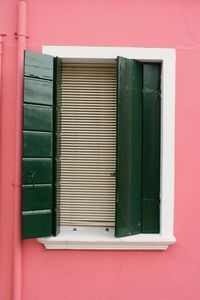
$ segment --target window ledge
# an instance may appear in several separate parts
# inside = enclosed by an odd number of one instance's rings
[[[79,249],[102,250],[166,250],[170,244],[177,242],[174,236],[163,236],[160,234],[140,234],[132,236],[120,238],[115,238],[113,229],[106,230],[97,228],[93,229],[79,228],[75,231],[71,227],[62,229],[61,232],[58,236],[54,237],[44,238],[39,238],[38,241],[44,245],[46,249]]]

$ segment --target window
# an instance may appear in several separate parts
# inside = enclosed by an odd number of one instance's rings
[[[75,227],[72,222],[71,227],[65,228],[61,228],[61,233],[57,236],[39,240],[44,243],[47,248],[84,248],[107,249],[166,249],[168,245],[174,242],[173,231],[173,198],[174,156],[174,81],[175,71],[174,73],[175,58],[174,51],[170,49],[148,49],[126,48],[110,48],[76,47],[63,47],[45,46],[42,52],[61,57],[65,65],[73,69],[68,68],[63,73],[71,72],[70,70],[78,69],[80,73],[80,66],[84,67],[90,72],[88,66],[99,67],[101,71],[104,65],[104,72],[106,72],[115,65],[116,57],[121,56],[131,59],[131,63],[135,59],[144,63],[135,62],[131,69],[131,73],[134,68],[139,70],[143,66],[149,67],[154,66],[160,67],[162,64],[162,73],[161,88],[162,92],[161,111],[161,151],[158,152],[161,153],[161,185],[160,196],[161,200],[160,215],[160,221],[154,223],[160,225],[160,231],[158,227],[153,229],[151,234],[142,234],[140,230],[138,235],[132,235],[128,237],[114,238],[114,229],[110,228],[108,223],[103,225],[103,229],[94,227],[86,230],[82,227],[75,231]],[[42,216],[44,223],[44,217],[48,219],[49,224],[49,228],[51,227],[52,211],[48,205],[42,207],[40,212],[38,204],[36,209],[33,207],[30,214],[30,208],[26,209],[23,208],[23,226],[29,229],[30,217],[36,220],[39,212]],[[29,129],[25,128],[24,133],[24,141],[27,142],[27,137],[33,141],[33,136],[40,135],[42,140],[43,145],[40,145],[40,149],[45,147],[45,141],[51,143],[53,134],[51,126],[44,132],[44,128],[38,134],[38,128],[34,129],[37,132],[26,132],[34,128]],[[42,74],[43,77],[32,76],[30,71],[28,77],[25,73],[25,82],[33,79],[40,82],[44,92],[46,87],[53,84],[52,79],[52,73],[50,77]],[[51,111],[52,103],[40,103],[35,105],[32,99],[29,104],[25,103],[24,105],[26,109],[32,110],[37,108],[42,111],[47,110]],[[75,125],[72,121],[66,132],[66,141],[62,137],[61,131],[61,139],[58,139],[58,144],[61,140],[61,152],[62,150],[62,142],[66,144],[68,148],[72,147],[74,153],[75,148],[73,148],[74,138],[70,145],[70,129]],[[68,121],[73,118],[74,113],[77,115],[79,111],[75,110],[71,105],[72,116],[69,115],[69,109],[64,110],[61,103],[61,110],[59,105],[57,111],[59,111],[63,119],[67,118]],[[26,182],[27,178],[24,182],[23,194],[26,189],[33,191],[33,185],[30,184],[32,177],[37,177],[37,172],[35,173],[28,171],[30,181]],[[34,183],[35,187],[45,190],[51,186],[52,182],[45,182],[44,187],[34,178]],[[43,153],[43,158],[42,163],[53,163],[52,157],[52,153]],[[62,209],[70,206],[65,203],[63,204],[61,199],[61,220],[65,220],[63,216],[69,211]],[[135,158],[135,163],[138,164],[139,159],[142,148],[138,148]],[[57,75],[55,87],[59,96],[60,79]],[[108,110],[104,107],[104,115],[113,116],[116,112]],[[24,151],[25,155],[23,165],[26,166],[30,161],[30,152],[27,157]],[[34,231],[38,225],[38,233],[42,224],[39,224],[39,218],[33,225]],[[129,59],[118,59],[118,64],[130,63]],[[121,236],[128,235],[129,232],[122,233],[121,229],[116,235]],[[34,152],[30,162],[33,164],[37,156]],[[71,174],[69,172],[64,181],[66,187],[66,178],[70,181]],[[85,122],[85,115],[80,113],[81,121]],[[117,227],[124,229],[124,224],[117,223]],[[135,218],[138,222],[132,225],[136,229],[136,225],[141,226],[140,222]],[[82,129],[87,136],[87,127],[82,126]],[[155,214],[159,205],[156,205],[153,213],[156,220]],[[109,216],[109,211],[104,208],[105,216]],[[45,99],[53,97],[48,92]],[[141,143],[141,135],[137,141],[137,145]],[[113,216],[111,212],[111,217],[108,222],[113,222]],[[57,131],[59,131],[59,119],[57,121]],[[122,137],[126,133],[121,126],[122,132]],[[70,150],[68,156],[63,164],[69,160]],[[124,79],[127,74],[123,74],[120,80]],[[59,59],[57,59],[57,69],[59,69]],[[113,171],[111,175],[111,182],[115,172]],[[71,92],[73,95],[73,82],[71,82],[72,86]],[[59,151],[56,151],[57,158],[59,158]],[[86,195],[87,206],[90,204]],[[121,193],[120,196],[124,197],[128,196]],[[107,127],[107,129],[112,131],[112,127]],[[104,145],[109,149],[110,144]],[[79,155],[84,148],[80,148]],[[136,233],[134,228],[131,234]],[[39,233],[35,236],[44,236]],[[124,141],[120,145],[120,147],[125,144]],[[129,151],[135,151],[134,149],[130,148]],[[68,94],[66,97],[74,97]],[[105,230],[105,226],[109,228],[109,230]],[[41,160],[41,150],[40,152],[39,157]],[[110,117],[105,121],[108,123]],[[121,107],[120,112],[125,108]],[[97,133],[99,128],[95,128]],[[58,145],[54,149],[59,149]],[[129,190],[132,186],[127,186]],[[75,131],[71,132],[74,136]],[[105,138],[105,132],[99,131],[104,134]],[[134,133],[137,137],[138,132]],[[30,91],[30,82],[29,84],[29,93]],[[70,191],[66,189],[65,193]],[[109,95],[109,89],[110,85],[107,92]],[[123,210],[128,208],[122,207]],[[136,169],[136,173],[140,169]],[[88,215],[86,221],[88,223]],[[46,171],[49,169],[46,166]],[[138,211],[141,211],[140,206]],[[141,88],[145,90],[146,87]],[[31,89],[33,93],[34,88]],[[96,151],[99,149],[95,147]],[[127,167],[129,163],[126,162]],[[88,87],[85,89],[88,91]],[[91,149],[85,149],[88,151]],[[106,157],[109,155],[106,153]],[[29,143],[24,144],[29,145]],[[62,187],[61,192],[62,195]]]

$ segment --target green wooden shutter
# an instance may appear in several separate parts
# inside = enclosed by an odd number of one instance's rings
[[[117,64],[118,71],[117,108],[117,151],[116,192],[116,218],[115,235],[118,237],[136,234],[141,232],[142,224],[141,225],[142,183],[142,98],[143,68],[142,64],[134,60],[118,57]]]
[[[160,87],[161,69],[160,64],[150,63],[140,63],[136,61],[119,57],[118,60],[118,78],[117,133],[117,175],[116,179],[117,183],[116,198],[116,222],[115,235],[119,237],[131,235],[139,233],[159,233],[160,227],[160,120],[161,116]]]
[[[22,190],[22,235],[23,239],[48,236],[52,235],[52,200],[53,190],[52,186],[53,178],[53,95],[53,67],[54,61],[53,57],[47,55],[25,51],[24,70],[24,96],[23,135],[23,167]]]
[[[160,83],[161,71],[160,64],[156,64],[144,63],[143,70],[143,174],[142,179],[143,177],[142,214],[142,233],[158,233],[160,225],[160,119],[161,115],[160,90]]]

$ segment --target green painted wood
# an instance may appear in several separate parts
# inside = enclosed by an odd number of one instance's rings
[[[143,197],[142,206],[142,233],[159,233],[160,229],[160,123],[161,111],[160,88],[161,69],[160,64],[150,64],[145,63],[143,67],[143,192],[142,199]]]
[[[50,184],[38,184],[32,185],[23,185],[23,191],[22,189],[23,196],[24,202],[23,200],[23,205],[22,207],[23,211],[41,210],[52,209],[52,185]]]
[[[24,96],[23,141],[23,155],[22,198],[22,232],[23,238],[31,238],[52,235],[52,222],[53,184],[53,84],[53,57],[46,55],[25,51],[24,74]]]
[[[54,124],[53,145],[53,158],[54,156],[53,163],[53,199],[54,197],[53,206],[53,214],[52,233],[55,237],[60,231],[60,197],[58,192],[58,188],[60,175],[60,169],[57,162],[59,161],[60,153],[60,152],[57,146],[58,142],[58,139],[60,139],[60,128],[58,125],[58,119],[60,119],[61,113],[60,106],[61,108],[61,93],[62,71],[62,62],[60,58],[56,57],[55,59],[54,57],[54,97],[53,99],[54,103],[54,107],[53,120]]]
[[[42,157],[45,158],[52,157],[52,133],[48,132],[40,132],[28,131],[24,131],[23,134],[23,157],[26,158],[30,157],[34,158],[38,158]]]
[[[49,55],[46,55],[39,53],[29,51],[25,51],[24,70],[24,76],[30,77],[34,77],[44,79],[53,80],[53,57]]]
[[[54,82],[58,83],[60,86],[62,82],[62,61],[59,57],[55,57],[54,60],[54,80],[55,78]]]
[[[51,210],[44,210],[42,211],[22,212],[22,238],[25,239],[29,239],[37,237],[37,238],[46,236],[50,236],[52,233],[52,214]]]
[[[160,231],[160,204],[159,199],[143,199],[142,208],[142,233],[150,234],[151,233],[159,233]]]
[[[57,171],[56,176],[56,181],[55,181],[57,185],[60,183],[61,177],[61,172],[60,174],[61,166],[61,161],[59,157],[58,157],[55,159],[54,166],[55,167]]]
[[[52,183],[52,159],[50,158],[23,158],[23,184],[45,184]]]
[[[42,131],[44,132],[49,131],[51,132],[53,128],[52,109],[52,107],[44,106],[40,105],[24,104],[24,130],[29,130]]]
[[[117,100],[117,154],[116,199],[116,217],[115,236],[120,237],[136,234],[141,232],[141,212],[142,190],[142,95],[143,73],[143,69],[142,64],[134,60],[118,57],[117,62],[118,77]]]
[[[53,85],[52,81],[36,79],[36,78],[35,78],[28,77],[24,78],[24,103],[29,103],[47,105],[51,105],[52,107],[53,101]]]

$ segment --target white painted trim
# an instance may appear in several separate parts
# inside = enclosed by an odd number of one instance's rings
[[[165,59],[175,60],[175,49],[169,48],[143,48],[121,47],[99,47],[77,46],[42,46],[42,52],[49,55],[58,56],[62,58],[81,59],[115,59],[119,56],[125,56],[123,57],[147,61],[162,61]]]
[[[88,247],[92,249],[104,249],[102,243],[103,239],[105,243],[105,249],[112,249],[111,245],[113,244],[113,249],[120,246],[125,249],[156,249],[151,247],[157,243],[158,249],[166,249],[168,245],[175,242],[175,239],[173,235],[174,213],[174,161],[175,107],[175,64],[176,54],[175,49],[151,48],[110,47],[88,47],[66,46],[43,46],[43,53],[55,56],[58,56],[70,61],[96,60],[113,61],[119,56],[135,59],[142,61],[161,62],[162,64],[162,74],[161,83],[162,87],[161,106],[161,194],[161,214],[160,225],[161,230],[160,234],[150,235],[145,234],[124,238],[122,243],[121,240],[110,237],[106,242],[103,238],[101,241],[98,248],[97,241],[95,247],[92,246],[92,240],[88,242],[87,238],[80,241],[71,241],[65,234],[64,230],[58,237],[46,239],[40,239],[39,241],[44,243],[46,247],[50,248],[54,245],[57,249],[59,242],[65,249],[67,244],[74,244],[74,249],[81,247],[82,245],[76,246],[82,242],[84,250]],[[131,248],[128,248],[127,242],[128,244],[132,244]]]
[[[127,237],[119,238],[114,237],[114,229],[110,229],[109,232],[102,228],[79,228],[74,232],[72,227],[63,227],[60,234],[57,237],[43,238],[38,239],[39,242],[45,245],[46,249],[77,249],[110,250],[166,250],[170,244],[174,244],[175,240],[173,236],[164,237],[159,234],[141,234]]]

